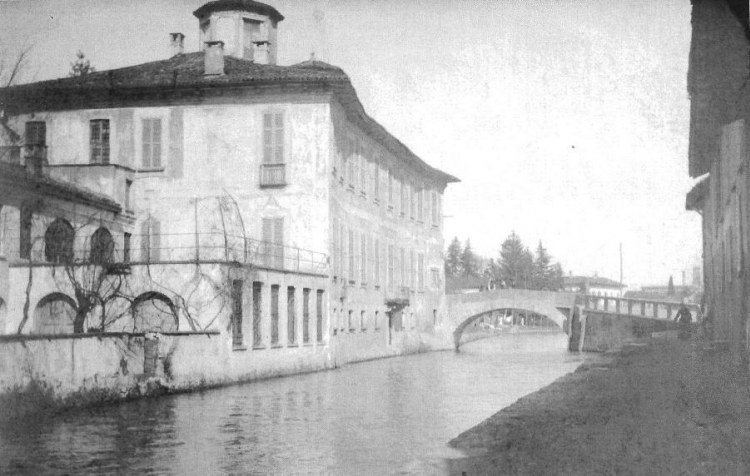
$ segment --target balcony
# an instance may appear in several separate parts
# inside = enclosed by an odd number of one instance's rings
[[[286,181],[285,164],[281,163],[279,164],[261,164],[260,177],[260,187],[282,187],[286,185]]]
[[[153,235],[131,235],[128,249],[124,248],[122,236],[114,237],[114,242],[104,259],[99,249],[92,249],[90,238],[85,236],[79,231],[74,238],[74,242],[65,246],[69,251],[64,258],[74,265],[84,265],[98,262],[111,263],[129,263],[133,265],[200,263],[226,263],[246,265],[275,270],[327,275],[329,266],[327,254],[291,246],[287,246],[215,232],[209,233],[181,233]],[[23,264],[43,265],[66,264],[60,260],[59,264],[47,260],[44,237],[40,236],[28,243],[28,260],[18,260],[22,247],[18,238],[7,237],[2,250],[11,265]]]

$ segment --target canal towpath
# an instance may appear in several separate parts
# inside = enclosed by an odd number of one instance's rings
[[[746,373],[734,366],[728,353],[696,339],[688,341],[650,341],[591,358],[574,372],[525,397],[452,440],[449,444],[471,455],[464,459],[451,461],[450,474],[462,475],[503,474],[519,475],[534,474],[577,475],[597,474],[679,474],[683,475],[714,474],[731,475],[750,474],[750,454],[746,450],[750,445],[750,379]]]

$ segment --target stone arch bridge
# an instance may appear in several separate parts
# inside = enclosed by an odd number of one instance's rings
[[[452,333],[455,347],[458,348],[463,331],[476,320],[489,312],[502,309],[509,309],[529,311],[546,316],[567,332],[576,301],[576,293],[528,290],[524,289],[500,289],[500,290],[461,294],[447,294],[445,301],[449,329]]]

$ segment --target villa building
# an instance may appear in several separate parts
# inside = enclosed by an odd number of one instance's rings
[[[207,3],[195,11],[201,51],[185,53],[183,33],[170,33],[173,56],[164,60],[70,78],[32,83],[0,90],[1,166],[18,178],[0,181],[0,334],[155,332],[177,336],[187,331],[219,333],[209,353],[188,345],[227,381],[324,368],[339,363],[401,353],[429,341],[440,326],[444,291],[442,219],[443,191],[455,178],[428,165],[366,113],[347,75],[339,68],[314,59],[289,66],[277,65],[277,27],[284,17],[273,7],[250,0],[220,0]]]

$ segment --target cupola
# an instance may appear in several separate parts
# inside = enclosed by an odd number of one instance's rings
[[[251,0],[215,0],[204,4],[195,11],[194,15],[198,18],[200,29],[200,48],[205,51],[207,43],[221,41],[224,45],[224,54],[239,58],[253,61],[260,64],[276,64],[277,50],[277,24],[285,18],[272,6]]]

